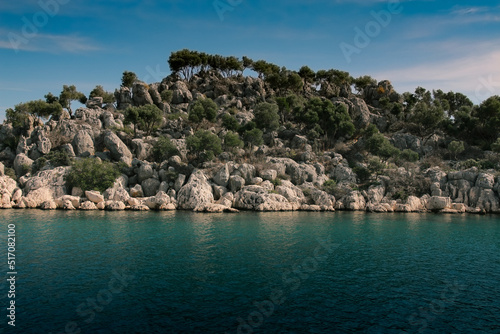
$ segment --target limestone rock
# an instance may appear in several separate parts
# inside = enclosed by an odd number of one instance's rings
[[[493,175],[485,173],[479,173],[476,181],[475,186],[480,188],[487,189],[493,189],[493,187],[495,183],[495,179]]]
[[[110,151],[112,158],[118,161],[122,161],[128,165],[130,165],[133,157],[129,149],[117,135],[110,131],[107,131],[104,136],[104,144],[106,148]]]
[[[124,203],[120,201],[109,201],[109,204],[107,201],[106,204],[105,209],[109,211],[121,211],[125,210],[126,207]]]
[[[30,171],[34,162],[34,161],[27,156],[23,153],[19,153],[16,157],[14,161],[14,166],[13,166],[16,173],[16,175],[20,176],[27,172],[29,169]]]
[[[186,84],[182,81],[178,81],[174,84],[173,89],[172,104],[177,104],[188,103],[193,100],[193,97]]]
[[[72,143],[74,150],[75,154],[78,156],[86,157],[95,155],[95,151],[93,139],[92,138],[88,132],[84,130],[80,130],[75,136]]]
[[[97,204],[104,201],[104,196],[102,195],[97,191],[85,191],[85,195],[88,200],[96,204]]]
[[[178,206],[182,209],[188,209],[192,210],[200,205],[209,203],[213,203],[214,199],[212,192],[212,187],[211,187],[202,171],[196,169],[191,175],[188,181],[179,191],[177,196]]]
[[[427,205],[427,209],[431,210],[432,211],[437,211],[442,210],[451,206],[451,199],[448,197],[433,196],[428,200]]]
[[[57,208],[57,204],[52,200],[48,201],[46,201],[40,204],[40,209],[45,210],[56,210]]]
[[[85,211],[98,210],[98,209],[95,203],[91,201],[85,201],[80,205],[80,209]]]
[[[229,188],[232,192],[236,192],[240,190],[245,184],[245,179],[242,177],[238,175],[234,175],[229,178]]]
[[[149,92],[148,86],[144,83],[140,82],[135,82],[132,88],[133,98],[134,105],[139,106],[150,104],[154,104],[153,100]]]
[[[161,182],[158,180],[153,178],[149,178],[141,183],[142,188],[145,196],[150,197],[148,196],[153,196],[158,192]]]
[[[266,169],[260,173],[261,179],[271,181],[277,178],[277,171],[273,169]]]
[[[154,175],[154,170],[152,165],[148,163],[143,163],[139,168],[137,173],[138,177],[138,182],[141,183],[146,180],[153,177]]]
[[[254,185],[246,186],[235,194],[234,203],[234,207],[238,209],[262,211],[287,211],[298,210],[301,205],[297,203],[291,203],[283,196],[278,194],[270,193],[261,187]]]
[[[353,191],[348,195],[343,198],[342,201],[344,205],[346,210],[356,211],[360,210],[362,211],[366,209],[366,203],[365,199],[361,194],[359,191]]]
[[[134,198],[140,197],[144,197],[144,195],[142,187],[139,183],[132,188],[130,190],[130,196]]]
[[[215,175],[213,179],[216,184],[223,187],[227,187],[229,181],[230,175],[229,171],[228,164],[225,164]]]

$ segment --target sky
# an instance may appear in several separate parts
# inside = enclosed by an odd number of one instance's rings
[[[172,52],[185,48],[213,54],[261,59],[295,70],[306,64],[314,70],[335,69],[347,71],[353,76],[370,75],[379,81],[389,79],[398,92],[414,91],[416,87],[465,93],[476,105],[492,95],[500,95],[500,5],[499,1],[393,0],[273,0],[198,0],[192,1],[170,0],[157,1],[107,0],[18,0],[0,2],[0,121],[4,119],[4,110],[19,103],[43,98],[49,91],[58,96],[64,84],[73,85],[87,95],[97,84],[112,92],[120,86],[123,71],[133,71],[144,82],[158,82],[170,73],[167,60]]]

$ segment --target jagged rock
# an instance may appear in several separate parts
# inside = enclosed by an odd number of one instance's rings
[[[316,170],[313,166],[306,164],[300,164],[291,159],[287,158],[268,158],[267,162],[273,165],[272,169],[274,169],[280,174],[286,174],[290,175],[292,183],[296,185],[300,185],[306,182],[315,182],[317,179],[317,175]]]
[[[17,187],[17,182],[8,176],[0,176],[0,190],[5,191],[10,195],[12,195],[14,191]]]
[[[72,145],[68,143],[69,144],[65,144],[61,146],[60,147],[62,152],[66,153],[69,157],[73,158],[76,157],[74,150]]]
[[[177,193],[180,190],[184,184],[186,179],[186,175],[182,174],[179,174],[174,184],[174,188]]]
[[[22,195],[22,190],[18,188],[16,188],[13,193],[11,199],[11,201],[16,203],[21,199]],[[2,187],[1,184],[2,183],[0,180],[0,188]]]
[[[230,174],[228,164],[224,164],[224,165],[215,175],[213,179],[216,184],[223,187],[227,187],[230,178]]]
[[[268,169],[261,172],[260,175],[263,180],[266,180],[271,181],[277,178],[277,171],[273,169]]]
[[[97,191],[85,191],[85,195],[88,200],[96,204],[97,204],[104,201],[104,196],[102,195]]]
[[[91,201],[84,201],[80,206],[80,210],[89,211],[94,210],[98,210],[98,209],[95,203]]]
[[[451,198],[447,197],[432,196],[428,201],[427,204],[427,209],[433,211],[437,211],[442,210],[448,208],[450,208],[451,204]]]
[[[138,182],[141,183],[146,180],[153,177],[154,173],[154,170],[152,165],[147,163],[143,163],[139,168],[137,173],[138,177]]]
[[[149,87],[144,83],[140,82],[136,82],[133,86],[132,91],[133,95],[133,99],[134,105],[139,106],[150,104],[154,104],[153,100],[149,92]]]
[[[380,203],[384,197],[385,193],[385,187],[382,185],[373,185],[371,186],[370,186],[367,192],[367,199],[369,202],[376,203]]]
[[[419,198],[415,196],[409,196],[407,200],[407,204],[409,207],[410,212],[420,212],[425,211],[425,206]]]
[[[148,211],[151,209],[148,206],[144,205],[134,205],[133,207],[132,205],[130,209],[133,211]]]
[[[340,164],[335,168],[332,177],[339,182],[356,183],[357,179],[356,175],[351,168],[342,164]]]
[[[211,187],[202,171],[196,169],[191,175],[188,181],[179,191],[177,196],[178,206],[182,209],[186,209],[191,210],[202,204],[213,203],[214,199],[212,192],[212,187]]]
[[[150,197],[148,196],[153,196],[158,192],[161,182],[158,180],[153,178],[149,178],[141,183],[142,188],[145,196]]]
[[[442,196],[443,192],[441,189],[441,187],[440,183],[436,182],[434,183],[432,183],[430,188],[431,192],[431,196],[435,196],[439,197]]]
[[[239,172],[240,176],[244,178],[246,183],[251,183],[252,179],[255,177],[256,173],[256,168],[252,165],[245,163],[241,165],[240,165],[237,170]]]
[[[228,189],[224,187],[220,186],[216,184],[213,184],[212,187],[212,189],[214,197],[215,200],[219,200],[222,196],[228,192]]]
[[[72,202],[68,199],[63,199],[65,200],[61,200],[61,204],[59,207],[59,205],[57,206],[64,210],[76,210],[76,209]]]
[[[238,209],[261,211],[289,211],[298,210],[302,206],[298,203],[291,203],[283,196],[278,194],[270,193],[261,187],[254,185],[246,186],[241,190],[236,193],[234,201],[234,207]]]
[[[132,148],[138,160],[144,160],[148,159],[151,155],[153,146],[150,144],[145,142],[141,139],[133,139],[132,142]]]
[[[132,160],[133,156],[128,148],[121,140],[117,135],[110,131],[107,131],[104,136],[104,144],[106,148],[110,151],[112,158],[118,161],[122,161],[128,165],[131,165]]]
[[[219,204],[223,205],[227,207],[232,207],[234,199],[234,197],[233,193],[229,192],[226,192],[217,202],[217,204]]]
[[[178,81],[174,84],[173,89],[172,104],[177,104],[188,103],[192,101],[193,99],[192,93],[189,90],[186,84],[182,81]]]
[[[72,143],[76,155],[79,156],[85,157],[94,155],[95,153],[94,143],[92,138],[88,132],[84,130],[80,130],[75,136]]]
[[[103,127],[107,129],[114,128],[121,128],[122,126],[119,122],[115,121],[115,119],[113,113],[109,111],[104,111],[101,115]]]
[[[45,193],[47,197],[39,202],[39,204],[44,201],[54,198],[58,198],[67,194],[65,177],[69,171],[70,167],[59,167],[49,170],[44,170],[39,172],[34,176],[27,179],[24,185],[24,190],[25,194],[29,197],[31,193],[40,189],[44,189],[43,191],[41,190],[38,194],[32,195],[39,197],[39,193]]]
[[[353,211],[357,211],[361,210],[362,211],[366,209],[366,203],[365,199],[361,194],[359,191],[353,191],[348,195],[341,199],[344,206],[344,209]]]
[[[308,144],[308,140],[307,137],[298,135],[295,135],[292,140],[291,143],[291,148],[296,149],[304,149],[307,144]]]
[[[47,138],[46,133],[43,128],[37,128],[32,134],[31,136],[33,144],[34,142],[39,153],[44,154],[48,154],[50,151],[52,147],[51,141]]]
[[[146,205],[147,206],[152,210],[163,210],[162,207],[164,207],[169,204],[171,204],[171,200],[169,196],[165,193],[163,192],[159,192],[154,196],[147,197],[142,199],[142,204]]]
[[[89,108],[93,109],[102,108],[103,100],[103,98],[101,97],[92,97],[94,98],[89,98],[86,103],[86,107]]]
[[[421,140],[417,137],[413,135],[405,133],[397,133],[393,135],[391,139],[391,143],[397,148],[401,150],[409,149],[414,151],[420,154],[424,153],[423,152]]]
[[[129,87],[125,87],[121,86],[120,90],[115,90],[114,94],[117,102],[117,108],[123,110],[132,105],[132,95]]]
[[[495,179],[493,175],[485,173],[479,173],[476,181],[475,186],[480,188],[487,189],[493,189],[493,187],[495,183]]]
[[[57,204],[52,200],[48,201],[46,201],[40,204],[40,209],[45,210],[56,210],[57,208]]]
[[[238,175],[234,175],[229,178],[229,188],[232,192],[236,192],[240,190],[245,184],[245,179],[242,177]]]
[[[120,201],[107,201],[106,204],[105,209],[109,211],[121,211],[125,210],[126,207],[124,203]]]
[[[219,204],[212,203],[208,203],[206,204],[202,204],[196,207],[193,211],[197,212],[216,213],[228,212],[231,213],[236,213],[240,212],[236,209]]]
[[[495,213],[499,212],[499,200],[497,196],[495,196],[494,191],[491,189],[486,189],[482,188],[480,193],[480,197],[478,199],[476,206],[477,207],[486,212],[491,212]]]
[[[34,161],[27,156],[23,153],[19,153],[16,157],[14,161],[14,166],[13,166],[16,173],[16,175],[20,176],[27,172],[27,171],[31,170]]]
[[[133,188],[130,189],[130,196],[135,198],[140,197],[144,197],[144,193],[141,185],[140,184],[136,184]]]

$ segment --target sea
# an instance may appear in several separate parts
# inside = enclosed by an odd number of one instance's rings
[[[0,284],[1,333],[265,333],[500,333],[500,215],[464,215],[343,212],[313,213],[298,212],[219,214],[206,214],[187,212],[137,212],[0,210],[0,274],[4,278]]]

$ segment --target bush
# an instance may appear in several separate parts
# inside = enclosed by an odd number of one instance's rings
[[[189,121],[197,123],[201,122],[204,118],[210,122],[214,122],[216,118],[217,114],[217,105],[212,99],[208,98],[206,99],[201,99],[194,102],[194,104],[190,106],[188,116]]]
[[[66,178],[66,180],[70,187],[80,187],[83,191],[90,190],[96,190],[102,192],[113,185],[114,182],[120,174],[119,169],[115,164],[93,158],[87,158],[83,159],[77,160],[72,164],[72,168]]]
[[[168,137],[160,137],[157,141],[153,146],[153,158],[154,158],[156,162],[161,162],[166,160],[175,155],[179,155],[179,152],[177,148],[171,141]]]
[[[369,180],[371,176],[371,173],[369,169],[365,167],[359,166],[357,166],[353,168],[354,173],[359,177],[360,181],[364,182]]]
[[[11,178],[15,180],[17,180],[17,177],[14,169],[12,168],[5,168],[4,173],[5,175],[10,177]]]
[[[224,114],[222,117],[222,124],[227,130],[234,131],[238,131],[238,130],[240,127],[240,125],[235,117],[230,115],[231,114]]]
[[[219,137],[209,131],[205,130],[199,130],[194,135],[187,138],[186,141],[187,148],[189,149],[190,153],[195,154],[199,158],[204,161],[214,160],[215,155],[219,155],[222,151],[221,141]]]
[[[160,95],[163,102],[169,103],[170,104],[172,100],[173,96],[173,91],[167,90],[163,90]]]
[[[276,186],[280,186],[282,184],[282,180],[280,178],[276,178],[271,181],[271,182],[276,188]]]
[[[240,139],[238,133],[237,133],[230,131],[224,136],[224,146],[229,149],[238,148],[236,147],[242,148],[244,145],[243,141]]]
[[[323,191],[324,191],[333,196],[337,188],[337,182],[334,180],[328,180],[326,181],[325,181],[322,187]]]
[[[419,160],[419,154],[409,149],[406,149],[402,151],[400,157],[405,160],[411,162],[415,162]]]

